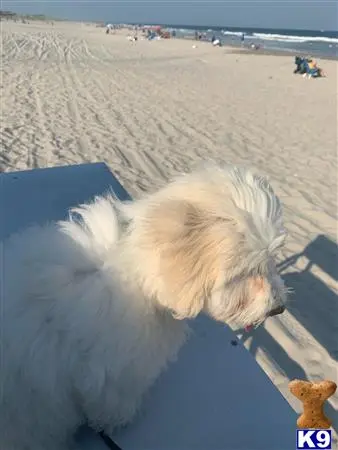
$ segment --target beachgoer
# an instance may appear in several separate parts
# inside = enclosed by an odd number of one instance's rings
[[[318,76],[321,77],[326,77],[326,75],[324,71],[319,66],[318,68],[317,62],[316,60],[312,60],[312,65],[311,67],[309,62],[309,66],[311,70],[312,67],[313,69],[317,69],[318,73]]]
[[[295,74],[300,73],[298,74],[302,74],[306,73],[305,60],[305,58],[300,56],[296,56],[295,59],[296,68],[294,71]]]
[[[316,67],[316,61],[311,59],[309,60],[308,61],[308,66],[310,70],[315,69]]]

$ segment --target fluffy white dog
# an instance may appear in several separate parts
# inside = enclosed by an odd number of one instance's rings
[[[72,210],[68,221],[33,227],[8,239],[4,244],[1,289],[1,327],[2,349],[0,422],[1,448],[8,450],[61,450],[71,447],[72,436],[79,425],[86,423],[111,435],[114,428],[130,421],[139,407],[143,395],[170,360],[174,359],[187,334],[187,326],[184,320],[192,318],[203,312],[218,321],[243,327],[250,324],[258,325],[269,316],[283,312],[286,298],[285,289],[274,262],[274,253],[283,244],[285,233],[283,228],[280,202],[267,181],[245,169],[227,166],[222,168],[210,167],[179,178],[157,192],[135,202],[121,203],[112,198],[98,198],[92,203]]]

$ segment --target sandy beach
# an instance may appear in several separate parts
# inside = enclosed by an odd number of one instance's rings
[[[337,61],[318,61],[329,77],[321,79],[306,79],[294,73],[293,57],[244,53],[186,40],[169,40],[128,42],[125,31],[110,35],[93,25],[56,22],[52,25],[40,22],[26,24],[5,21],[2,26],[1,128],[0,171],[15,171],[32,168],[100,161],[106,162],[133,196],[138,197],[142,192],[154,189],[177,172],[189,170],[207,159],[247,165],[269,176],[284,205],[286,224],[289,234],[286,248],[280,260],[286,283],[295,290],[284,317],[269,319],[264,326],[245,337],[245,345],[295,410],[300,411],[302,406],[288,391],[288,381],[294,378],[314,380],[338,378],[337,215]],[[330,400],[327,411],[334,422],[333,428],[338,431],[338,392]]]

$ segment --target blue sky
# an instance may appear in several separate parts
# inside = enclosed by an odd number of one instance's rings
[[[338,0],[260,0],[233,1],[201,0],[176,0],[172,1],[162,0],[115,0],[90,0],[86,1],[78,0],[42,0],[38,1],[22,0],[3,0],[0,8],[18,12],[37,13],[73,20],[154,23],[162,23],[196,25],[210,25],[248,27],[338,30]]]

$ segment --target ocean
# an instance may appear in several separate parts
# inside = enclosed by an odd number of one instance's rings
[[[176,31],[178,37],[194,37],[195,31],[207,34],[205,38],[209,39],[213,36],[221,40],[222,44],[240,46],[242,33],[244,33],[244,45],[257,44],[267,50],[305,53],[314,56],[322,56],[338,58],[338,31],[312,30],[298,30],[276,29],[252,28],[220,27],[209,27],[178,25],[165,25],[168,29]]]

